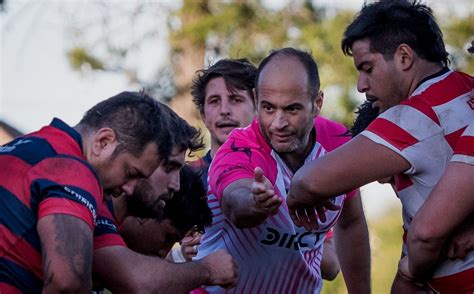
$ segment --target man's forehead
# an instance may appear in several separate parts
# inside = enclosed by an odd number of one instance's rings
[[[169,163],[180,165],[184,165],[185,161],[185,150],[179,150],[176,148],[174,148],[172,153],[171,154],[166,160],[162,161],[162,164],[171,164]]]
[[[256,85],[259,92],[262,87],[270,85],[278,85],[282,82],[287,81],[297,80],[306,84],[308,79],[308,74],[304,65],[297,57],[293,56],[282,55],[280,56],[276,56],[270,60],[261,72],[258,81],[258,85]]]

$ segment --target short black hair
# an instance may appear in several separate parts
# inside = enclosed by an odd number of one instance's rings
[[[118,145],[114,153],[116,155],[124,151],[130,152],[137,157],[141,155],[147,144],[153,142],[157,144],[158,148],[158,154],[163,158],[168,158],[171,152],[173,140],[172,131],[170,125],[170,121],[177,116],[170,108],[154,99],[142,90],[141,92],[123,92],[119,94],[100,102],[86,112],[77,127],[86,132],[92,132],[101,128],[106,127],[113,129],[117,137]]]
[[[347,55],[351,56],[354,42],[365,39],[369,40],[370,51],[382,54],[387,61],[393,59],[394,54],[399,45],[404,43],[408,45],[416,52],[419,57],[431,62],[439,63],[444,66],[449,65],[448,53],[446,51],[442,33],[430,8],[416,0],[384,0],[369,4],[366,3],[349,26],[346,29],[341,44],[342,51]]]
[[[209,207],[208,207],[206,195],[207,190],[203,183],[199,172],[191,167],[190,165],[186,164],[182,169],[180,173],[180,190],[174,194],[173,198],[167,201],[164,210],[163,217],[164,219],[169,218],[175,227],[182,232],[187,232],[191,229],[196,228],[199,232],[204,232],[204,228],[208,226],[212,223],[212,213]]]
[[[256,91],[261,73],[267,64],[274,58],[278,56],[294,57],[298,59],[304,66],[306,70],[308,77],[309,88],[308,90],[312,98],[316,97],[320,89],[320,81],[318,69],[317,65],[312,55],[308,52],[293,48],[289,47],[281,49],[274,50],[266,57],[260,62],[258,69],[255,83]]]
[[[209,81],[217,77],[222,77],[224,80],[228,89],[231,93],[236,90],[243,90],[247,92],[254,103],[254,97],[253,90],[255,86],[255,80],[257,69],[249,60],[244,58],[242,59],[221,59],[213,65],[206,69],[198,70],[196,73],[191,86],[191,94],[193,97],[193,101],[198,109],[202,113],[204,110],[204,106],[206,94],[205,91],[207,85]]]

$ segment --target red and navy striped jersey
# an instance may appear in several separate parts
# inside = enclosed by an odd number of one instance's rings
[[[0,148],[0,293],[10,293],[14,292],[29,293],[41,292],[42,288],[41,246],[37,228],[38,219],[53,214],[66,214],[82,219],[93,229],[95,224],[98,204],[102,204],[103,196],[102,188],[94,170],[83,155],[81,136],[78,132],[60,120],[55,118],[50,125],[45,127],[38,131],[18,138]]]
[[[118,226],[114,216],[114,210],[112,200],[102,202],[99,206],[97,219],[96,224],[94,231],[94,242],[93,246],[95,250],[105,247],[115,246],[119,246],[126,247],[125,243],[119,232]]]

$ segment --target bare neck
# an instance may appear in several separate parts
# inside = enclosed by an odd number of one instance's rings
[[[408,88],[408,92],[405,97],[410,97],[419,85],[421,81],[422,81],[426,78],[437,73],[443,69],[442,65],[438,63],[430,62],[423,60],[419,59],[416,66],[416,70],[413,75]]]

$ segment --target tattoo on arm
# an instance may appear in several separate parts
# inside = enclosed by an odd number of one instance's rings
[[[61,214],[55,214],[44,217],[39,221],[38,230],[40,234],[42,249],[42,262],[44,277],[44,288],[48,287],[56,279],[62,278],[64,274],[68,274],[68,278],[78,281],[85,287],[91,287],[92,249],[92,232],[88,225],[80,219],[69,215]],[[42,226],[40,229],[40,221],[45,221]]]

